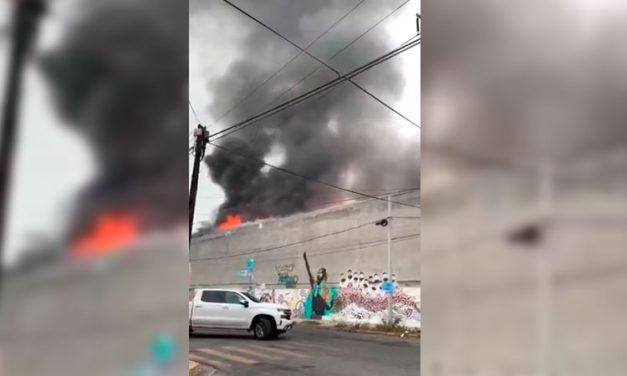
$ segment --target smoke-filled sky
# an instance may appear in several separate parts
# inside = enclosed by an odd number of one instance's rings
[[[419,186],[419,130],[347,82],[327,95],[313,99],[219,141],[224,146],[317,179],[372,194]],[[200,119],[213,132],[241,120],[335,78],[335,73],[323,68],[288,95],[273,101],[279,95],[320,64],[303,54],[277,76],[215,124],[216,120],[294,56],[299,51],[220,0],[190,2],[190,99]],[[289,214],[317,207],[323,203],[348,197],[341,192],[250,163],[210,148],[201,175],[195,226],[234,213],[243,215],[246,220]],[[330,0],[309,2],[240,0],[235,3],[299,45],[305,47],[360,1]],[[415,48],[359,76],[354,80],[414,121],[420,124],[419,73],[420,48]],[[419,10],[419,1],[410,2],[329,63],[343,74],[397,47],[416,33],[415,15]],[[367,0],[308,50],[323,61],[328,59],[404,1],[379,2]],[[194,115],[190,113],[190,129],[196,125]]]
[[[17,139],[14,172],[9,209],[9,220],[7,227],[6,251],[4,261],[9,264],[15,261],[25,246],[36,243],[39,237],[50,237],[60,233],[67,219],[63,215],[78,190],[92,178],[95,172],[95,165],[87,144],[60,120],[50,100],[44,80],[32,61],[26,68],[23,86],[23,94],[20,112],[20,125]],[[72,8],[74,2],[65,1],[52,3],[49,16],[42,20],[37,46],[40,51],[57,43],[67,19],[73,15]],[[0,71],[5,72],[10,44],[7,32],[0,40]],[[3,25],[8,25],[11,13],[8,4],[3,3],[0,10]]]
[[[187,148],[186,109],[188,68],[187,29],[187,5],[171,1],[138,0],[132,2],[117,0],[77,2],[73,1],[54,2],[43,19],[31,58],[25,68],[14,178],[12,182],[6,261],[13,262],[20,253],[58,249],[57,245],[71,243],[89,230],[110,211],[131,211],[139,232],[163,229],[170,223],[185,224],[187,217],[186,167],[183,153]],[[8,45],[6,38],[0,46],[4,64]],[[177,207],[177,215],[170,210],[171,205]]]
[[[471,155],[519,166],[532,167],[547,161],[563,163],[627,144],[627,129],[623,120],[627,114],[624,99],[627,88],[625,69],[627,50],[622,39],[627,29],[627,4],[621,0],[527,1],[524,6],[486,0],[466,2],[443,0],[427,4],[429,16],[425,18],[424,29],[428,31],[428,41],[425,48],[423,92],[425,107],[423,118],[428,129],[423,135],[423,157],[431,172],[442,173],[442,167],[432,165],[429,150],[457,150],[460,156]]]

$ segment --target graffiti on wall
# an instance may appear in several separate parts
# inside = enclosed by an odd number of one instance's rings
[[[251,295],[257,298],[259,301],[264,302],[273,302],[274,300],[273,296],[274,292],[267,289],[265,284],[261,284],[256,286],[248,289],[247,292]]]
[[[388,312],[388,302],[387,295],[382,288],[385,283],[391,282],[394,286],[394,291],[392,295],[392,301],[393,321],[408,326],[416,326],[420,324],[420,311],[418,298],[409,294],[398,285],[394,273],[390,277],[384,272],[380,274],[376,273],[368,275],[362,272],[355,272],[349,269],[346,273],[340,274],[340,291],[334,303],[334,309],[330,319],[341,321],[380,323],[386,320]]]
[[[294,269],[294,264],[290,264],[286,265],[278,265],[274,267],[277,273],[277,284],[284,286],[287,288],[295,288],[298,283],[298,276],[291,274]]]
[[[329,278],[325,267],[318,267],[316,275],[312,274],[310,265],[306,253],[303,254],[310,284],[310,289],[299,289],[287,287],[283,289],[266,289],[265,284],[256,285],[254,295],[264,302],[274,302],[292,309],[293,317],[300,318],[376,324],[387,322],[388,316],[388,294],[382,289],[385,283],[394,285],[394,291],[391,295],[392,299],[393,320],[397,323],[410,327],[420,327],[421,314],[420,307],[420,287],[401,287],[397,282],[396,274],[389,277],[386,272],[369,274],[359,271],[349,270],[340,274],[339,286],[331,286],[328,281]],[[274,267],[278,273],[292,273],[295,269],[293,264]]]
[[[331,314],[336,296],[339,288],[328,285],[328,277],[326,269],[323,267],[319,268],[315,280],[312,274],[306,253],[303,253],[306,267],[309,278],[311,288],[304,306],[304,317],[308,319],[320,319]]]
[[[305,318],[305,310],[304,308],[308,298],[310,290],[308,289],[287,289],[278,291],[275,295],[276,297],[274,302],[282,305],[292,310],[292,316],[298,318]]]

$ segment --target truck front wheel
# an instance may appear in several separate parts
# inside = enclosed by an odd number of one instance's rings
[[[274,337],[275,330],[270,320],[264,317],[257,319],[253,325],[253,332],[256,338],[260,340],[266,340]]]

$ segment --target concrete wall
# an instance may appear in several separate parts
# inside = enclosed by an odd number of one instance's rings
[[[328,313],[318,319],[349,323],[356,323],[381,324],[388,318],[387,303],[387,295],[378,289],[374,290],[341,285],[331,287],[334,291],[331,298],[327,298],[327,302],[332,308]],[[292,310],[294,318],[303,319],[313,319],[307,315],[307,305],[311,305],[310,290],[306,288],[286,289],[281,288],[271,289],[259,287],[254,290],[254,294],[263,301],[280,304]],[[393,295],[393,318],[397,318],[401,325],[409,327],[420,327],[421,318],[420,307],[420,298],[421,290],[419,286],[413,286],[409,287],[397,285],[397,290]]]
[[[37,375],[64,376],[84,375],[103,376],[136,374],[134,370],[151,362],[151,347],[158,336],[164,336],[173,341],[178,355],[173,374],[182,375],[187,371],[188,327],[187,279],[188,271],[186,239],[184,231],[181,237],[162,236],[143,242],[124,252],[93,262],[76,264],[68,262],[43,266],[32,273],[13,276],[4,280],[0,309],[0,375],[33,376]]]
[[[321,267],[327,268],[329,284],[340,283],[340,274],[350,269],[363,272],[366,276],[377,273],[381,275],[387,268],[387,228],[366,223],[387,217],[387,203],[370,199],[349,205],[296,215],[286,218],[260,221],[252,224],[246,224],[225,233],[220,233],[193,239],[191,247],[192,285],[201,286],[242,286],[248,284],[248,280],[239,276],[238,272],[246,268],[246,259],[253,257],[256,261],[255,280],[259,283],[265,283],[268,288],[292,287],[309,288],[309,282],[302,254],[307,252],[313,275]],[[393,219],[392,227],[392,267],[399,281],[417,283],[420,279],[420,220],[415,218]],[[420,209],[393,204],[392,216],[409,217],[420,217]],[[415,192],[394,197],[393,200],[419,206],[419,194]],[[356,230],[342,231],[360,225],[364,226]],[[305,240],[320,237],[312,241]],[[323,236],[338,232],[328,237]]]
[[[423,223],[423,285],[422,375],[427,376],[489,375],[624,375],[627,364],[623,349],[627,346],[627,332],[625,328],[627,279],[627,232],[624,227],[627,222],[627,152],[591,164],[586,168],[559,168],[549,180],[555,195],[542,207],[541,182],[533,176],[500,176],[476,173],[471,180],[456,185],[442,203],[456,203],[453,208],[438,204],[436,196],[424,195],[425,207],[430,208]],[[543,233],[540,242],[512,242],[512,230],[537,224]]]

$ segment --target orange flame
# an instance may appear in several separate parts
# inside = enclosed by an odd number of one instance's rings
[[[122,250],[124,246],[127,246],[135,242],[138,236],[139,228],[137,219],[134,215],[115,213],[104,213],[97,218],[93,227],[86,233],[77,239],[72,245],[72,251],[75,256],[83,258],[98,256]]]
[[[226,219],[219,225],[217,226],[218,230],[223,231],[236,227],[240,225],[242,221],[240,216],[238,215],[227,215]]]

